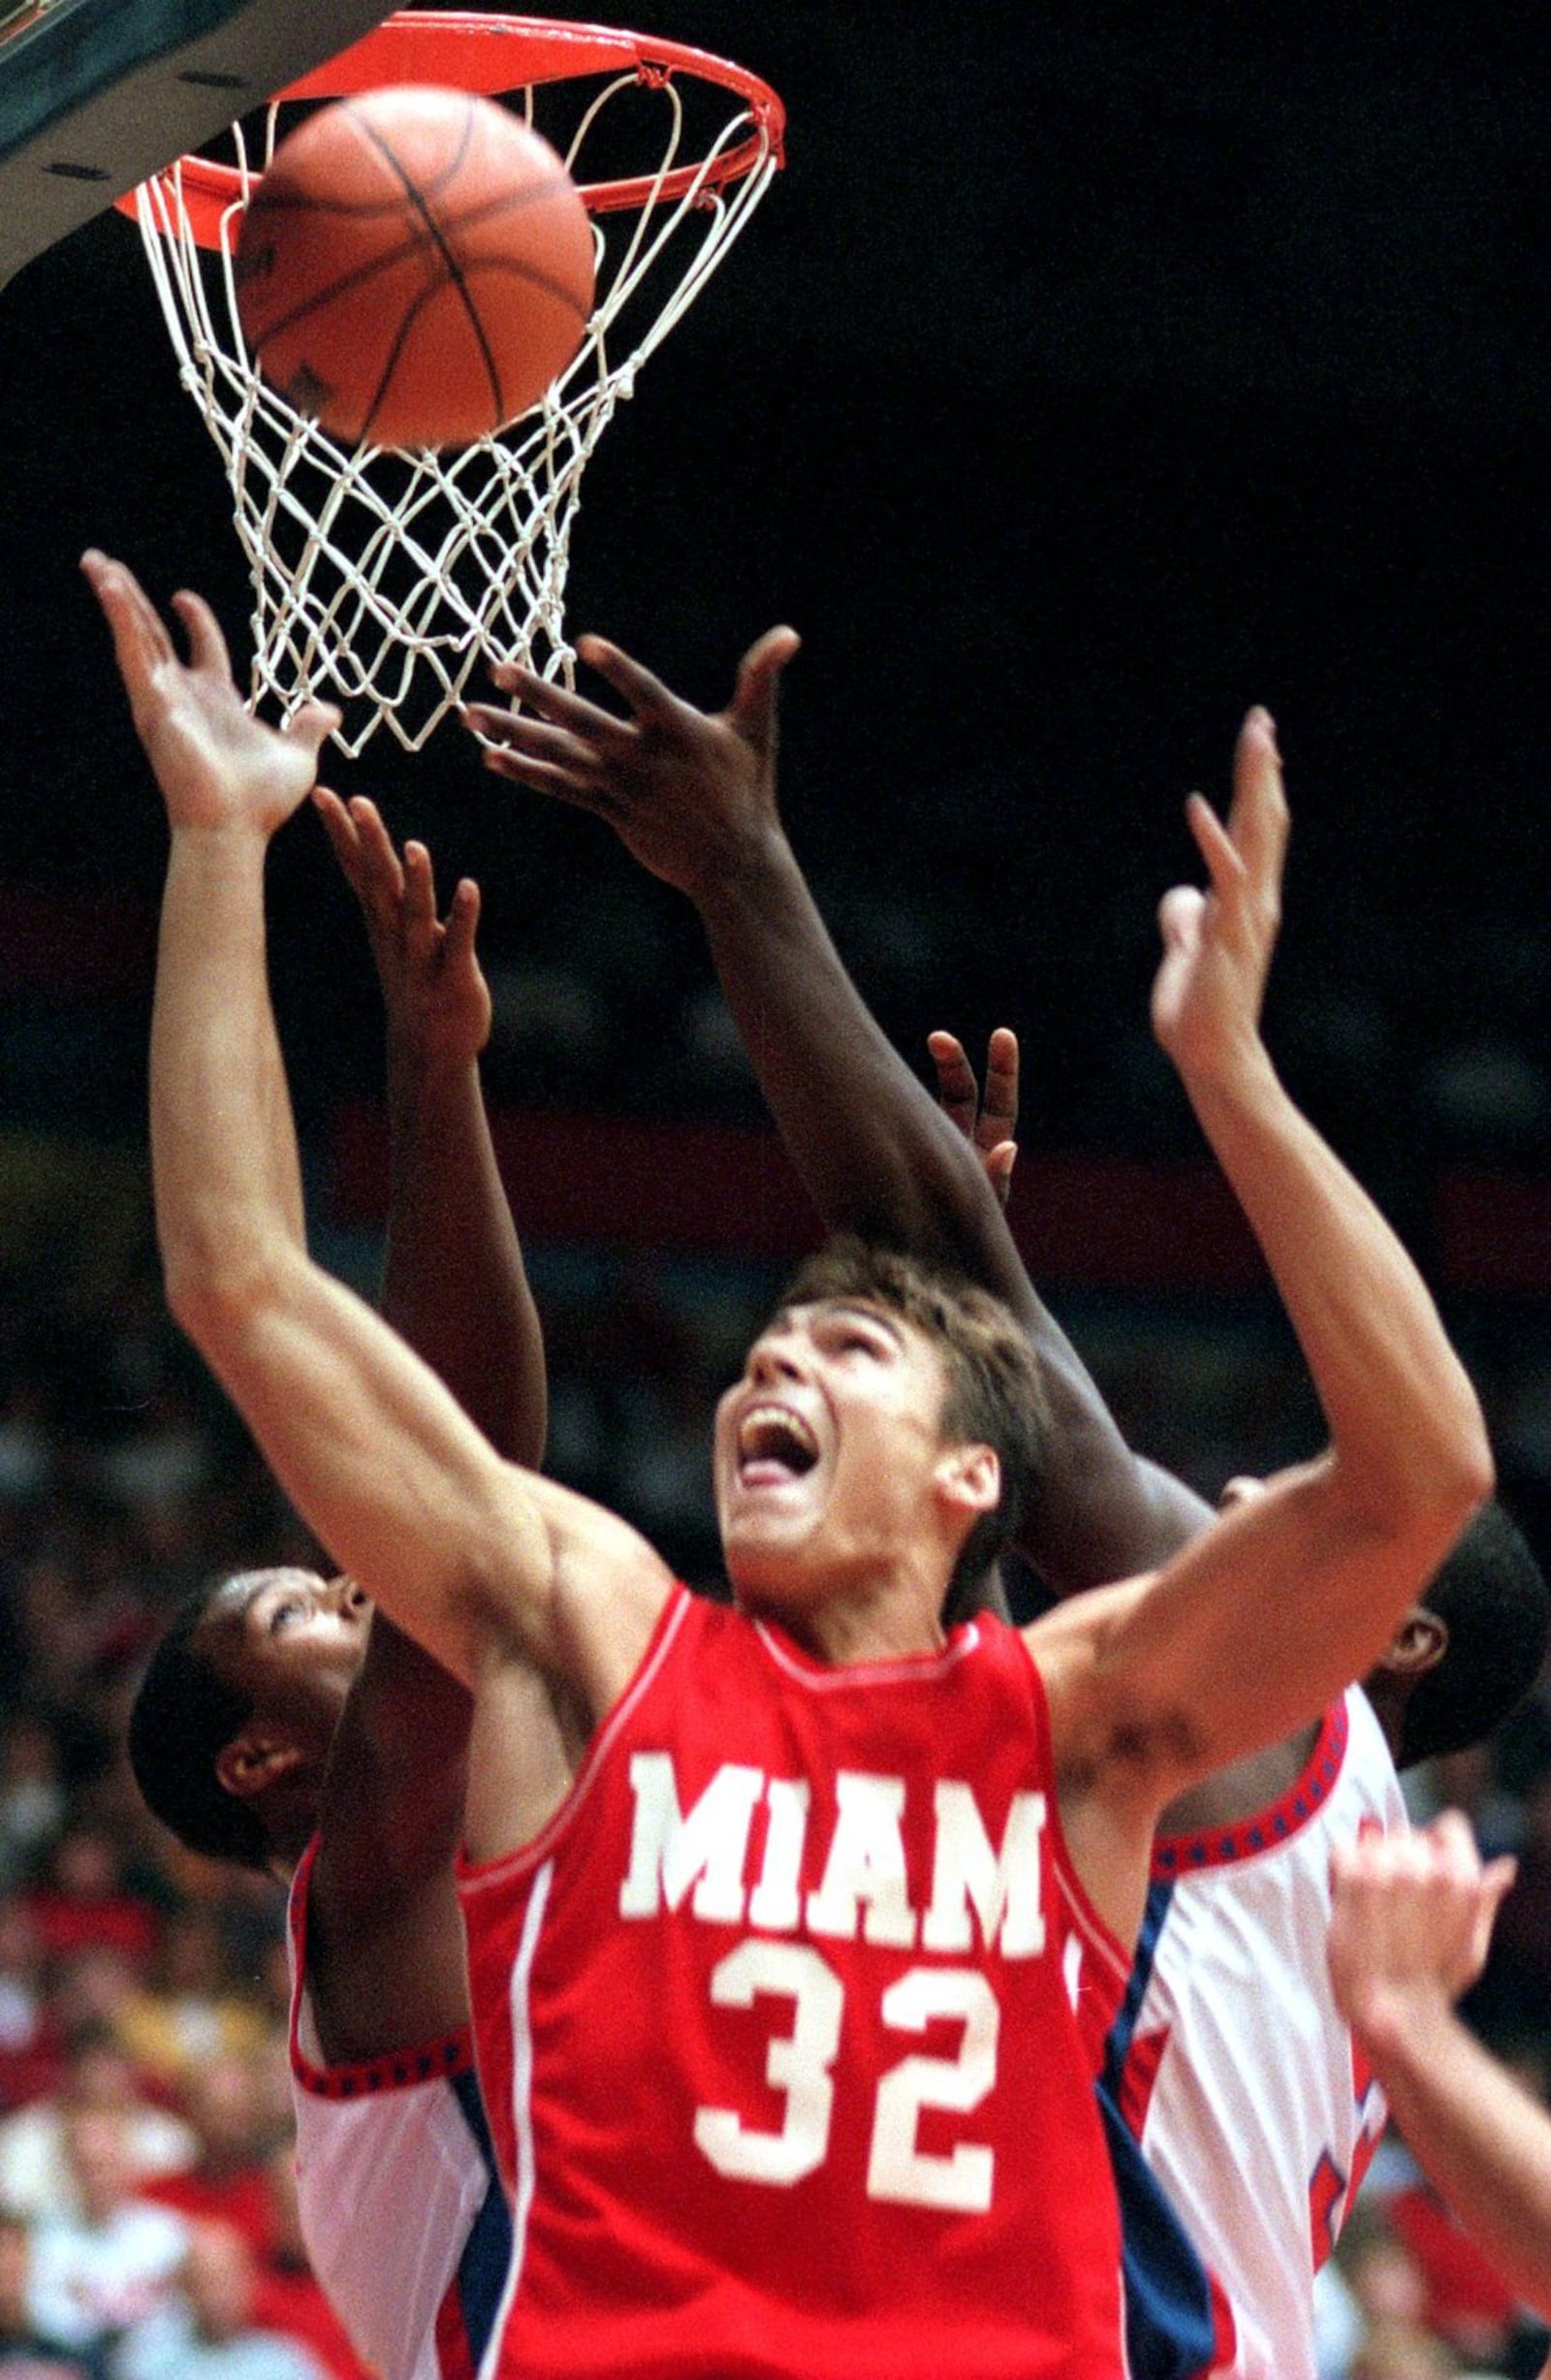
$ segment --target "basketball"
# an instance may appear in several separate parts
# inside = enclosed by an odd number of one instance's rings
[[[250,353],[267,382],[341,441],[399,447],[459,448],[510,422],[535,404],[576,354],[593,305],[594,249],[586,205],[560,158],[545,140],[496,102],[459,91],[418,85],[378,89],[321,109],[280,143],[244,214],[235,262],[238,315]]]

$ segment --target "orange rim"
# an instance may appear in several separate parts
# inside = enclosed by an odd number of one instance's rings
[[[665,174],[579,185],[589,211],[603,213],[646,206],[652,198],[674,204],[697,185],[714,191],[738,182],[769,156],[782,164],[786,111],[778,96],[763,79],[734,63],[686,45],[602,26],[468,12],[402,10],[335,57],[275,94],[275,104],[341,98],[386,85],[430,83],[490,96],[589,75],[633,73],[646,83],[660,84],[681,74],[725,88],[746,104],[755,121],[748,135],[713,161],[681,165]],[[201,248],[220,249],[222,217],[241,199],[239,169],[194,155],[180,160],[183,206],[192,236]],[[132,217],[138,212],[133,190],[115,203]]]

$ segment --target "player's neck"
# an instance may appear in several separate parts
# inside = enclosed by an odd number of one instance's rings
[[[854,1589],[833,1598],[795,1606],[779,1598],[754,1592],[738,1594],[739,1608],[776,1627],[815,1662],[838,1667],[873,1665],[935,1653],[945,1640],[940,1616],[941,1597],[923,1592],[918,1582],[895,1580],[870,1591]]]

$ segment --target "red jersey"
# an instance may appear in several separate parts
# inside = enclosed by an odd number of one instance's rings
[[[1128,1961],[1078,1885],[1060,1833],[1043,1687],[1018,1634],[984,1616],[956,1631],[939,1653],[865,1667],[816,1665],[775,1627],[674,1590],[634,1681],[598,1732],[568,1799],[534,1844],[460,1876],[482,2090],[514,2208],[515,2257],[486,2375],[581,2380],[1117,2380],[1124,2371],[1119,2212],[1092,2089],[1104,2036],[1120,2006]]]

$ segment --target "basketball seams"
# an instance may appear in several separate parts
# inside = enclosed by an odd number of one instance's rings
[[[526,411],[573,359],[591,315],[595,260],[585,202],[556,153],[519,119],[476,95],[403,90],[368,94],[359,105],[341,104],[301,128],[292,159],[283,145],[248,209],[237,250],[239,306],[250,351],[269,379],[338,436],[392,445],[467,444]],[[326,127],[309,147],[312,122]],[[435,112],[414,112],[422,98]]]
[[[460,261],[449,243],[450,234],[439,225],[429,197],[423,193],[397,156],[358,110],[346,108],[347,117],[363,132],[402,184],[404,194],[413,206],[440,254],[447,276],[461,305],[488,376],[496,423],[505,418],[506,406],[501,375],[484,324],[469,295]],[[409,309],[400,325],[377,393],[363,424],[363,436],[367,434],[392,387],[393,376],[405,346],[414,309]],[[476,121],[472,104],[465,102],[460,139],[452,160],[444,171],[444,180],[460,171],[471,150]]]
[[[375,416],[392,391],[394,375],[427,310],[456,286],[450,279],[441,279],[427,287],[403,311],[381,376],[364,418],[360,434],[363,439],[369,437]],[[488,272],[506,272],[527,280],[532,286],[547,287],[538,277],[510,260],[494,259],[474,269],[477,274]],[[479,316],[466,291],[459,282],[456,293],[464,300],[465,310],[479,334]],[[504,401],[496,379],[493,392],[498,404]]]
[[[426,206],[426,196],[419,183],[377,130],[369,115],[359,103],[343,102],[344,117],[399,179],[406,193],[419,205]],[[431,196],[462,169],[471,154],[477,123],[476,111],[466,100],[457,145],[451,158],[437,170],[435,178],[427,187]]]
[[[256,344],[260,347],[304,320],[307,314],[349,294],[375,275],[390,272],[439,242],[416,234],[392,250],[380,252],[321,287],[264,329]],[[443,222],[449,238],[563,190],[566,178],[557,175],[542,185],[526,187],[479,204]],[[463,271],[500,270],[513,273],[553,296],[586,324],[591,305],[566,284],[555,281],[522,260],[497,255],[471,260]],[[364,209],[332,201],[323,202],[299,193],[277,195],[269,204],[271,209],[370,220]],[[389,218],[401,210],[385,200],[374,203],[374,210]],[[257,214],[264,204],[262,191],[254,200],[249,214]]]

